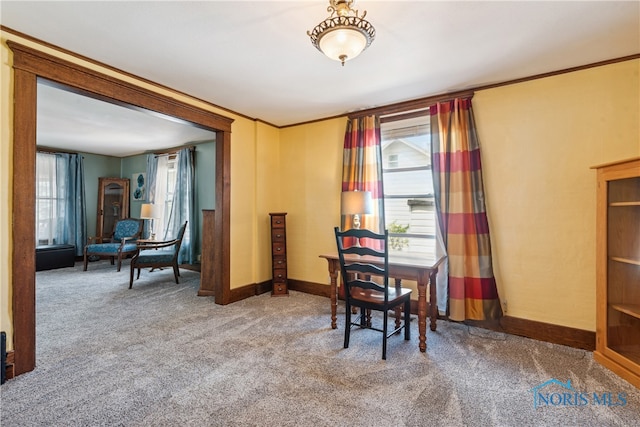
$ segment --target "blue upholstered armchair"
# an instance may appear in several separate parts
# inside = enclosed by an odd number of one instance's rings
[[[179,284],[179,273],[178,256],[188,221],[181,226],[175,239],[167,241],[151,242],[147,241],[138,243],[138,249],[136,253],[132,258],[130,266],[130,284],[129,289],[132,288],[134,277],[134,270],[137,269],[137,275],[136,279],[139,279],[141,268],[153,268],[172,267],[176,283]]]
[[[136,240],[141,236],[143,225],[143,221],[139,219],[128,218],[119,221],[115,224],[113,236],[110,238],[102,238],[94,243],[89,242],[84,249],[84,271],[87,271],[88,256],[107,256],[111,259],[111,264],[114,265],[114,260],[117,256],[117,271],[120,271],[122,258],[137,251],[137,247]]]

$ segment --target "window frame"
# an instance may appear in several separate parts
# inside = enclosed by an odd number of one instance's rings
[[[386,145],[401,139],[402,132],[395,132],[391,128],[393,123],[402,122],[410,123],[412,118],[418,124],[413,126],[417,129],[413,136],[425,135],[429,140],[426,144],[425,152],[428,164],[419,166],[402,166],[401,156],[397,156],[397,164],[392,164],[391,159],[392,154],[382,155],[387,161],[386,167],[382,166],[383,182],[389,181],[389,174],[428,171],[432,170],[430,149],[429,110],[381,117],[381,147],[383,151]],[[395,219],[389,217],[388,201],[395,199],[406,199],[410,218],[413,211],[413,206],[427,205],[432,207],[432,214],[428,214],[426,221],[431,221],[434,231],[411,233],[411,221],[409,221],[409,231],[400,233],[389,231],[389,238],[400,239],[407,238],[428,241],[424,246],[428,253],[435,252],[437,244],[436,238],[437,216],[435,209],[434,191],[433,187],[428,192],[412,192],[404,194],[392,194],[387,192],[388,184],[384,184],[385,227],[389,229],[390,225],[394,223]],[[419,246],[417,251],[406,250],[407,253],[422,254],[426,252]],[[385,137],[385,133],[391,137]]]
[[[57,182],[58,177],[57,168],[57,156],[53,153],[37,152],[36,161],[35,222],[35,238],[36,246],[45,246],[57,244],[56,239],[59,207],[61,203],[64,205],[63,193],[59,189]],[[45,157],[48,164],[46,173],[49,179],[43,179],[45,174],[38,170],[38,157],[42,158]],[[46,201],[49,205],[47,218],[43,219],[40,215],[41,211],[41,201]],[[44,220],[48,225],[48,231],[46,239],[42,239],[41,230],[41,224]],[[45,191],[41,192],[43,185],[47,187]],[[43,192],[48,195],[42,196]]]

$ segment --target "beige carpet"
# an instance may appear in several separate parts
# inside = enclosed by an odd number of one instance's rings
[[[640,418],[640,391],[596,363],[589,352],[441,321],[436,332],[427,331],[427,353],[418,352],[417,321],[412,323],[412,341],[393,336],[389,341],[388,360],[381,361],[381,335],[375,331],[353,330],[350,349],[343,349],[343,305],[339,306],[338,330],[330,329],[329,300],[293,291],[289,298],[271,298],[268,293],[226,306],[216,306],[211,298],[197,297],[199,273],[182,270],[181,285],[173,283],[171,270],[144,272],[131,291],[128,287],[128,262],[119,274],[106,262],[94,262],[85,273],[80,266],[37,273],[37,370],[8,381],[1,388],[1,425],[10,426],[430,426],[638,426]],[[553,379],[564,384],[550,383],[534,392],[535,388]]]

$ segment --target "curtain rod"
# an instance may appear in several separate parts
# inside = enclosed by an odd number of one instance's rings
[[[196,147],[197,146],[194,145],[190,146],[178,147],[170,148],[165,150],[153,151],[152,153],[156,155],[156,157],[159,157],[165,155],[177,154],[180,150],[187,148],[192,152],[196,151]]]
[[[359,111],[348,114],[349,119],[372,115],[383,116],[398,113],[406,113],[413,110],[424,110],[439,102],[448,101],[458,98],[472,98],[475,91],[469,90],[440,95],[422,98],[410,101],[406,101],[381,107],[377,107]]]
[[[46,147],[37,147],[36,150],[37,153],[52,154],[74,154],[78,155],[80,153],[76,152],[70,151],[52,148]]]

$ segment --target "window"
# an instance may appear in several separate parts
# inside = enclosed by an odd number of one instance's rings
[[[37,153],[36,162],[36,245],[50,245],[60,243],[56,241],[58,221],[58,213],[62,211],[64,205],[63,194],[59,187],[57,180],[57,175],[56,170],[57,160],[55,154]]]
[[[158,157],[157,174],[155,188],[155,200],[154,204],[161,207],[159,210],[159,217],[154,223],[154,230],[161,240],[172,235],[172,231],[168,230],[170,222],[170,217],[172,209],[177,177],[176,173],[177,169],[177,155],[173,154]]]
[[[390,231],[390,249],[416,255],[435,254],[436,238],[436,223],[431,166],[429,115],[414,118],[395,120],[388,118],[381,123],[381,140],[382,156],[385,161],[383,165],[384,199],[386,228]]]

